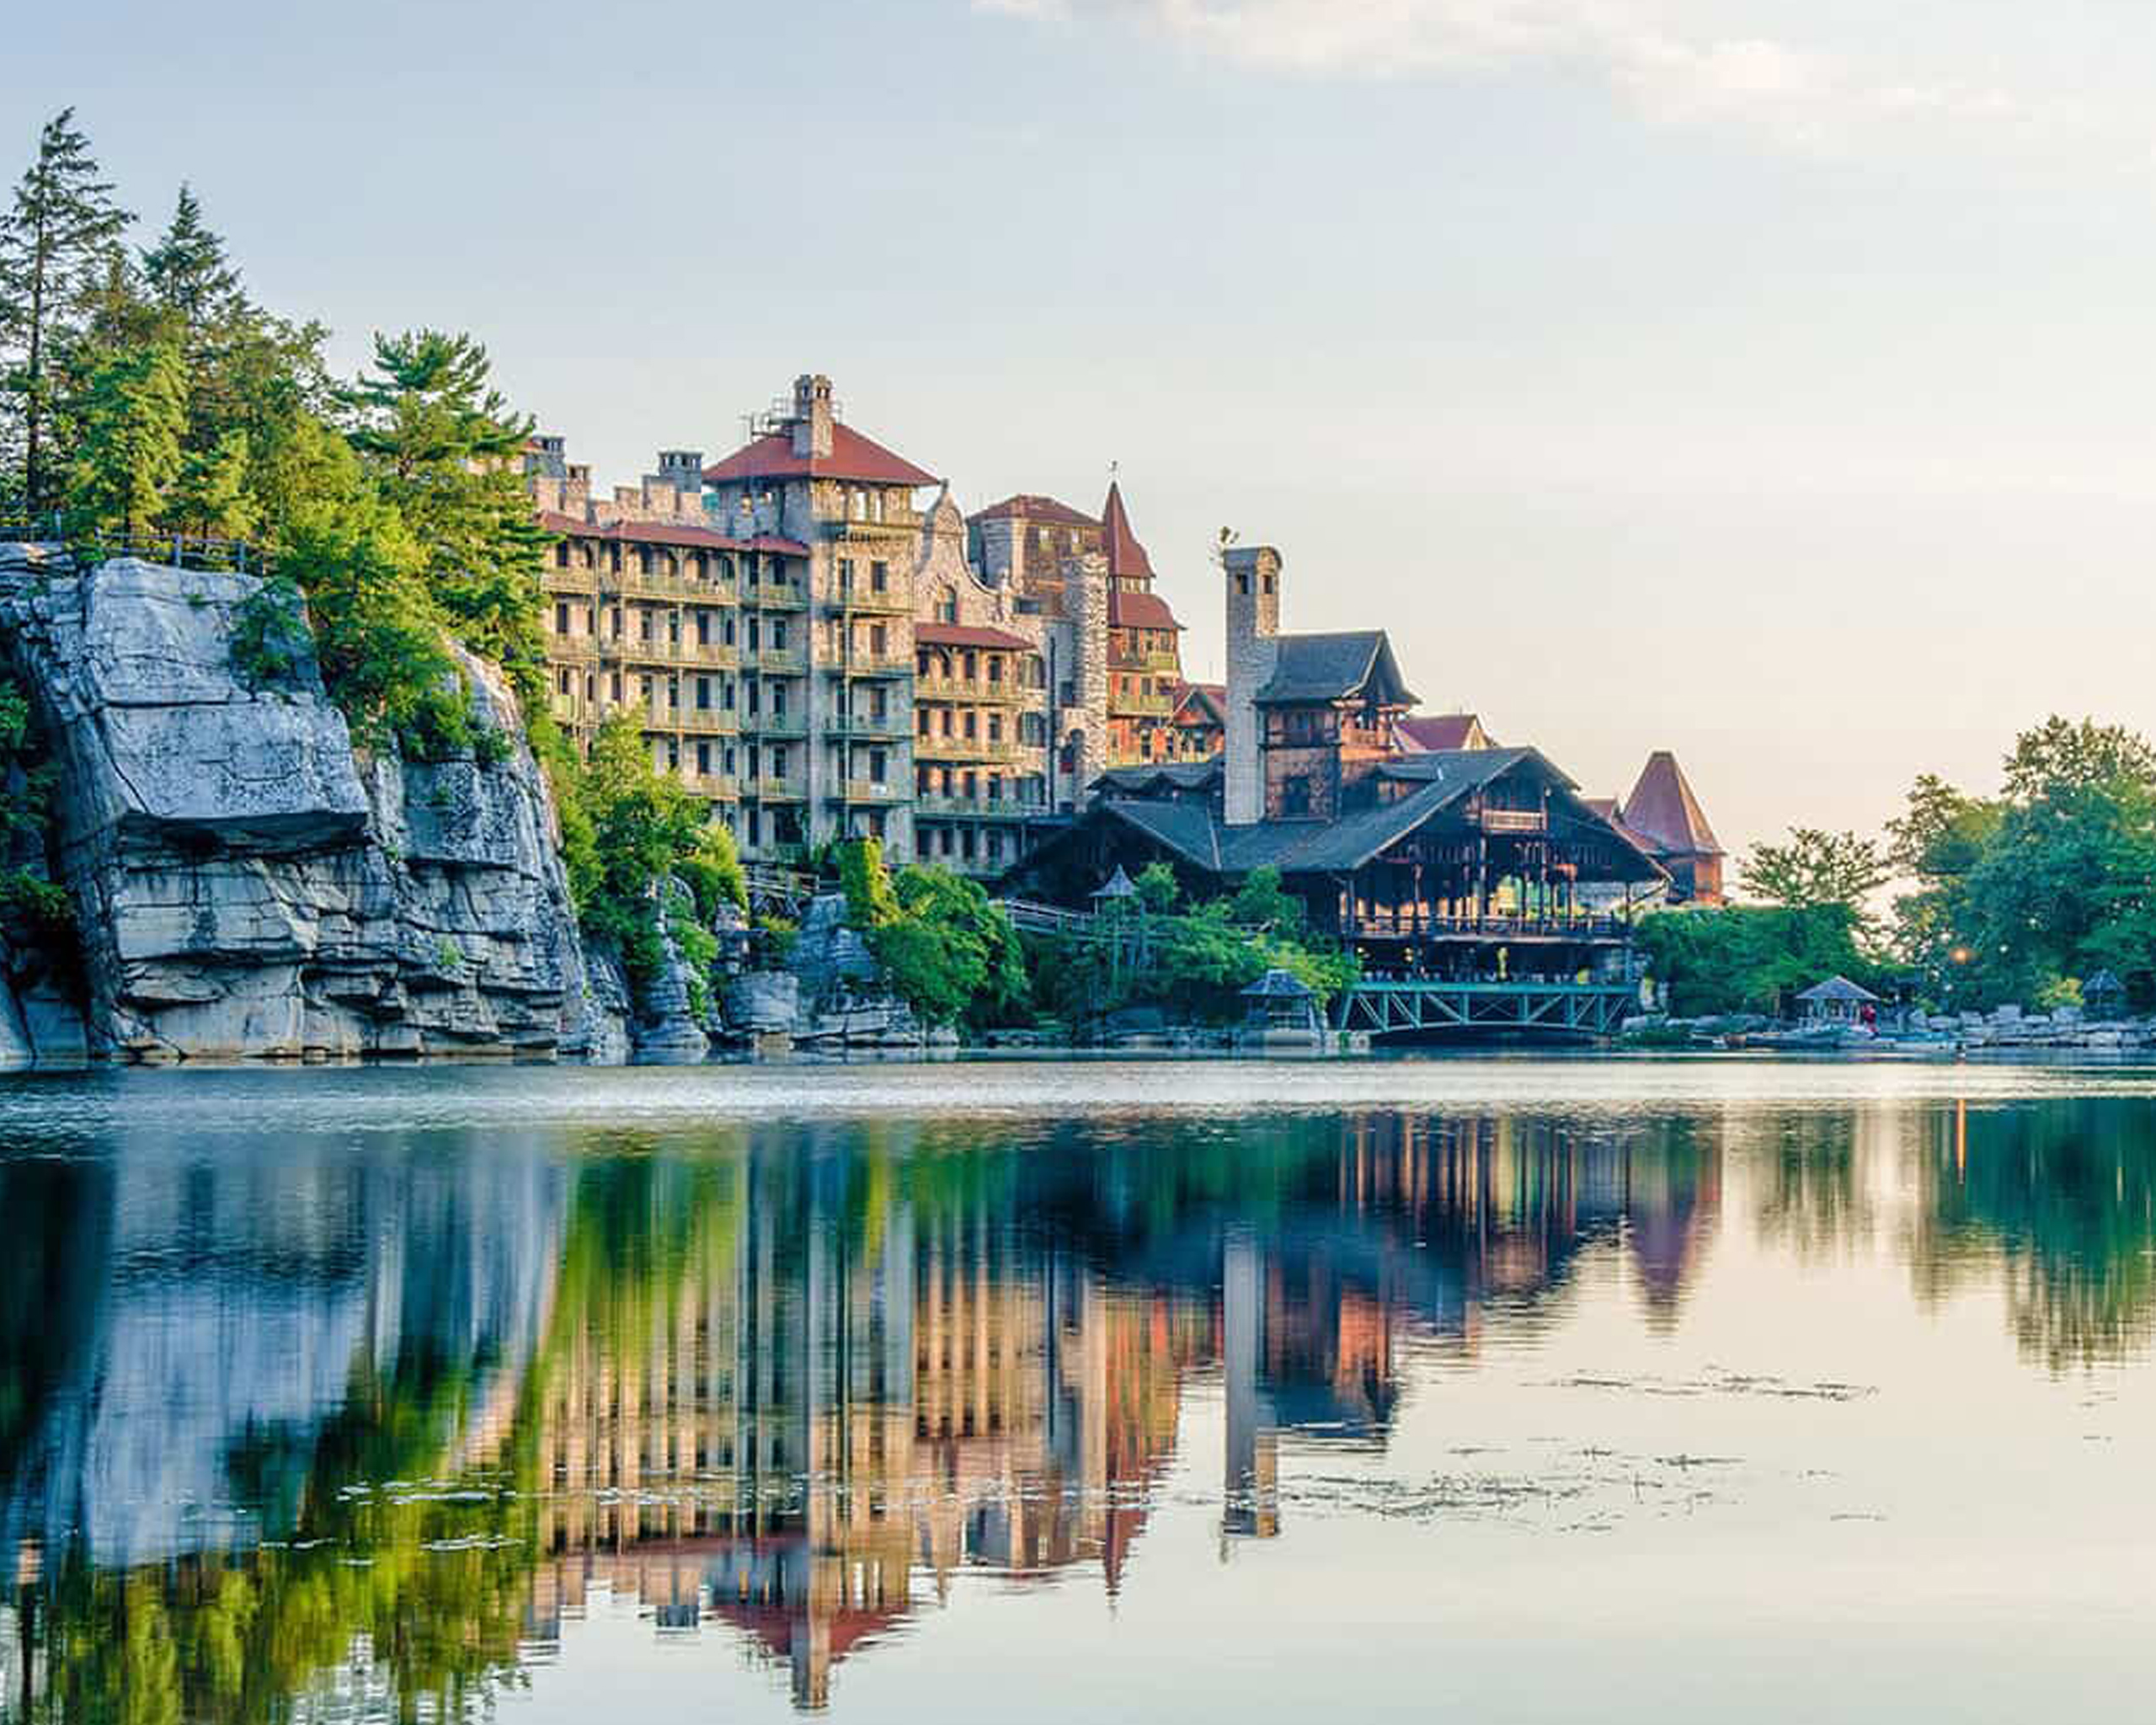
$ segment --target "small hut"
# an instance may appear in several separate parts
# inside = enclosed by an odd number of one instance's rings
[[[2120,979],[2110,969],[2102,969],[2083,981],[2081,991],[2084,1008],[2091,1019],[2100,1021],[2122,1017],[2127,992]]]
[[[1797,997],[1801,1009],[1801,1022],[1807,1026],[1852,1026],[1865,1021],[1867,1008],[1873,1020],[1881,1002],[1880,996],[1838,975],[1801,993]]]
[[[1089,895],[1097,911],[1105,911],[1122,905],[1138,897],[1138,888],[1119,863],[1109,879]]]
[[[1314,991],[1287,969],[1269,969],[1259,980],[1241,991],[1247,1004],[1246,1033],[1253,1039],[1270,1042],[1294,1039],[1316,1042],[1323,1032]]]

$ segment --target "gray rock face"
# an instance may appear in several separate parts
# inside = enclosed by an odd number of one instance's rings
[[[499,764],[359,757],[311,661],[271,691],[251,688],[231,663],[233,620],[259,585],[250,578],[113,561],[77,576],[61,564],[41,572],[31,551],[0,546],[0,646],[37,702],[56,744],[63,873],[83,925],[91,1052],[129,1060],[607,1054],[622,1040],[613,999],[586,966],[558,851],[546,779],[524,745],[515,701],[488,667],[468,660],[463,668],[491,724],[514,742]]]

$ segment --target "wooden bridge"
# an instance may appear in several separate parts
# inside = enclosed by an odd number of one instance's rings
[[[1586,1037],[1614,1036],[1625,1018],[1640,1011],[1637,985],[1621,982],[1567,983],[1413,980],[1361,981],[1343,996],[1337,1008],[1337,1028],[1379,1035],[1437,1032],[1530,1032]]]

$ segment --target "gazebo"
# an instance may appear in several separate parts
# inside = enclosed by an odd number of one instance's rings
[[[1867,1007],[1876,1014],[1881,998],[1838,974],[1797,996],[1803,1023],[1808,1025],[1854,1025],[1862,1021]]]
[[[1289,969],[1269,969],[1260,980],[1241,991],[1249,1008],[1246,1028],[1251,1034],[1269,1038],[1280,1032],[1315,1038],[1322,1032],[1315,993]]]
[[[2092,1017],[2100,1020],[2121,1016],[2126,1001],[2127,991],[2120,979],[2110,969],[2101,969],[2082,982],[2081,992],[2085,1008]]]

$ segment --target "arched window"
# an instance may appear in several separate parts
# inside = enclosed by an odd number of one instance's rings
[[[936,621],[947,624],[956,624],[958,620],[958,596],[954,587],[947,584],[939,588],[935,607]]]

